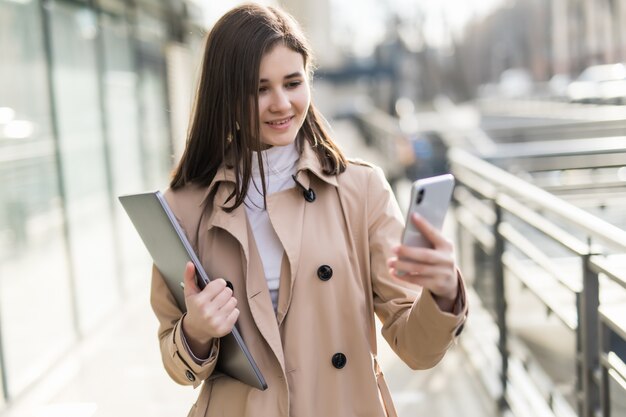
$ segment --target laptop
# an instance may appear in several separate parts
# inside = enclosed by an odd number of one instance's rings
[[[161,192],[157,191],[148,193],[120,196],[119,200],[135,227],[152,258],[154,263],[163,276],[167,286],[174,297],[181,311],[186,312],[186,307],[182,282],[186,263],[190,261],[194,264],[197,275],[197,281],[200,288],[204,288],[210,279],[203,268],[197,256]],[[267,384],[244,342],[238,330],[235,326],[230,333],[220,339],[220,348],[216,369],[238,380],[261,390],[267,389]]]

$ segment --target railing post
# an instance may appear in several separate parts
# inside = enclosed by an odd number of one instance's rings
[[[609,372],[606,366],[601,366],[600,396],[601,402],[602,414],[601,412],[602,417],[610,417],[611,413],[609,376]],[[604,355],[611,351],[610,342],[610,330],[604,322],[600,322],[600,336],[601,350],[600,355]]]
[[[599,366],[599,316],[598,312],[599,302],[599,283],[598,274],[591,269],[589,261],[591,254],[583,255],[583,291],[577,295],[577,309],[578,317],[577,340],[577,393],[579,417],[594,417],[596,412],[600,407],[600,394],[599,385],[595,376]]]
[[[504,410],[508,407],[506,397],[508,374],[508,361],[509,357],[508,344],[508,330],[506,320],[506,315],[507,305],[505,295],[505,290],[504,267],[502,259],[505,247],[504,239],[500,232],[499,228],[502,221],[502,210],[497,202],[497,198],[493,198],[494,210],[496,217],[493,231],[495,238],[495,242],[493,254],[494,298],[495,303],[496,319],[499,332],[498,348],[501,358],[501,367],[500,382],[502,391],[498,403],[499,410]]]

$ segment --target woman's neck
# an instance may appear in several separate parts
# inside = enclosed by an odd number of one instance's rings
[[[264,168],[264,173],[266,177],[274,176],[283,177],[286,175],[291,175],[294,168],[299,157],[299,153],[295,141],[287,145],[281,146],[274,146],[262,151],[261,150]],[[253,152],[252,157],[252,173],[254,177],[260,177],[260,172],[257,152]]]

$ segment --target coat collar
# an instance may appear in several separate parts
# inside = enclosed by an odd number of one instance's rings
[[[219,227],[228,231],[235,236],[242,246],[247,260],[249,260],[247,232],[245,221],[236,221],[236,219],[245,218],[245,208],[241,205],[230,213],[226,212],[219,207],[226,202],[226,200],[236,185],[236,175],[234,169],[226,166],[223,162],[207,190],[203,198],[204,203],[213,194],[213,202],[214,208],[208,221],[208,227]],[[317,156],[312,146],[307,139],[303,139],[301,143],[301,153],[297,164],[296,177],[301,185],[306,188],[310,187],[311,176],[306,173],[312,174],[326,183],[338,187],[337,176],[325,174]]]
[[[308,188],[310,180],[307,176],[299,174],[304,171],[313,174],[321,180],[336,187],[338,185],[336,176],[325,174],[313,147],[308,140],[303,139],[300,146],[301,150],[300,157],[297,164],[296,176],[301,183]],[[222,183],[229,183],[236,184],[236,175],[234,169],[222,164],[218,170],[213,180],[207,190],[207,197],[217,187]],[[219,202],[224,200],[215,200]]]

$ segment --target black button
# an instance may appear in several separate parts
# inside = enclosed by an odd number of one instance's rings
[[[190,381],[192,382],[196,379],[193,373],[189,370],[188,369],[185,373],[186,378]]]
[[[317,273],[318,276],[320,280],[324,281],[328,281],[332,276],[333,275],[333,271],[331,267],[327,265],[323,265],[318,268]]]
[[[332,363],[334,367],[338,369],[342,369],[346,364],[347,360],[346,356],[342,353],[337,353],[333,355],[332,359]]]
[[[311,202],[315,201],[316,197],[316,195],[313,189],[309,188],[308,190],[303,191],[303,193],[304,197],[307,202]]]
[[[231,289],[231,291],[235,292],[234,291],[234,288],[232,283],[230,281],[226,280],[226,286]]]

